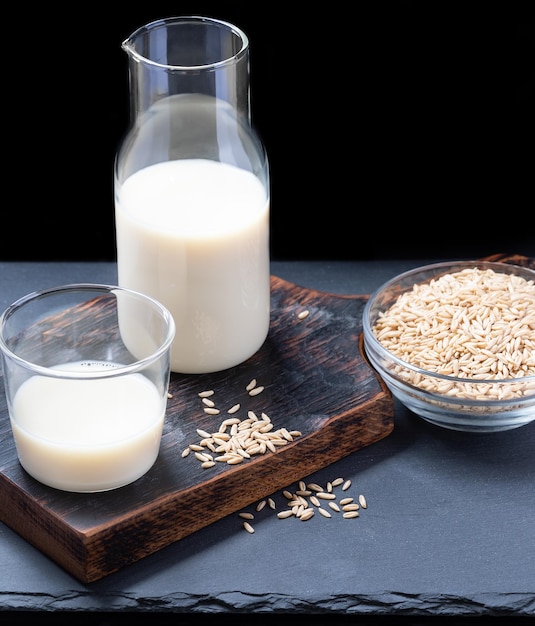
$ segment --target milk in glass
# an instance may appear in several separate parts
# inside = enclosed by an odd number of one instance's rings
[[[184,373],[202,373],[223,370],[246,360],[261,347],[268,333],[270,312],[269,255],[269,199],[264,186],[254,173],[226,163],[204,159],[178,159],[154,164],[137,171],[124,181],[116,198],[116,229],[119,284],[152,296],[169,309],[177,326],[171,353],[171,371]]]
[[[65,491],[88,492],[109,490],[135,481],[150,469],[158,457],[165,412],[165,403],[155,385],[143,375],[134,373],[112,378],[99,378],[79,380],[34,375],[24,382],[15,393],[10,411],[13,434],[20,462],[27,472],[42,483]],[[85,363],[69,363],[52,368],[74,371],[87,369]],[[111,364],[102,364],[103,369]],[[92,364],[94,370],[99,364]]]

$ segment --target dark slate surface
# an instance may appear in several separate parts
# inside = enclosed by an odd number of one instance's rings
[[[535,423],[507,432],[479,435],[443,430],[426,423],[396,404],[395,430],[390,436],[341,460],[305,479],[323,483],[339,476],[353,481],[347,495],[365,494],[369,505],[356,521],[316,516],[308,522],[278,519],[268,507],[256,515],[254,535],[247,534],[234,514],[92,585],[81,584],[0,522],[0,609],[10,616],[37,610],[44,620],[50,611],[89,613],[103,624],[103,615],[120,618],[128,612],[175,613],[213,617],[222,613],[266,615],[271,612],[384,619],[413,616],[412,625],[432,614],[447,617],[535,617]],[[378,262],[273,262],[272,273],[297,284],[334,293],[367,294],[396,273],[428,261]],[[0,263],[0,308],[34,289],[69,282],[116,282],[114,263]],[[280,503],[280,492],[272,495]]]

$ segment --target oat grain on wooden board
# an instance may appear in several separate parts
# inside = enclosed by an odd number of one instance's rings
[[[276,451],[278,447],[286,445],[301,435],[301,431],[289,431],[285,428],[274,429],[274,424],[266,412],[262,411],[259,418],[255,411],[248,409],[247,416],[244,420],[237,417],[227,418],[220,423],[216,432],[209,432],[203,429],[197,428],[196,433],[202,438],[199,442],[189,444],[181,453],[182,458],[187,458],[190,450],[195,452],[194,456],[201,464],[201,469],[208,469],[215,466],[217,462],[224,462],[230,465],[236,465],[256,455]],[[216,415],[220,413],[215,401],[208,398],[214,396],[214,390],[207,390],[199,393],[205,413]],[[257,385],[257,379],[253,378],[245,387],[245,391],[251,396],[256,396],[264,390],[264,386]],[[235,402],[227,412],[235,414],[241,409],[241,403]],[[210,450],[215,456],[207,453],[206,449]]]
[[[148,478],[123,491],[121,499],[111,497],[105,510],[96,506],[105,496],[88,496],[83,503],[67,495],[58,497],[29,484],[19,466],[14,448],[3,447],[4,466],[0,470],[0,499],[13,498],[14,506],[0,507],[0,519],[84,583],[95,581],[207,526],[303,476],[309,475],[347,455],[379,441],[393,432],[393,401],[381,380],[364,359],[360,339],[360,317],[367,299],[365,295],[342,296],[314,291],[271,276],[271,318],[269,339],[252,359],[233,370],[198,376],[172,374],[169,383],[169,396],[159,459]],[[197,427],[213,432],[217,430],[216,424],[236,402],[242,406],[231,415],[241,417],[246,409],[269,403],[266,411],[275,426],[281,420],[281,435],[286,438],[294,431],[299,432],[291,441],[250,461],[246,459],[231,467],[220,461],[217,467],[203,469],[191,450],[184,459],[179,452],[189,442],[198,443]],[[206,394],[222,412],[218,417],[204,413],[199,391],[214,392]],[[258,396],[249,396],[244,387],[255,377],[265,389]],[[229,427],[224,433],[212,433],[215,447],[232,438]],[[303,322],[295,317],[305,304],[312,314]],[[83,311],[87,316],[106,315],[98,305]],[[7,407],[0,396],[0,416],[7,416]],[[270,507],[256,515],[276,514]],[[29,506],[34,513],[30,522],[26,513]],[[200,449],[216,456],[206,444]],[[89,516],[87,502],[96,504]],[[317,523],[319,513],[307,523]],[[355,325],[346,324],[349,319],[355,319]]]

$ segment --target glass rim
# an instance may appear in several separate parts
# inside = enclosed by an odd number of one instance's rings
[[[228,64],[233,63],[247,53],[249,46],[249,39],[247,35],[241,28],[230,22],[216,18],[198,15],[184,15],[167,17],[149,22],[139,27],[123,40],[121,45],[122,49],[134,59],[139,62],[159,68],[171,71],[194,71],[211,70],[223,67]],[[233,54],[218,61],[199,65],[178,65],[158,62],[138,52],[134,42],[141,35],[162,27],[182,24],[180,23],[203,24],[217,26],[235,34],[241,41],[241,48]]]
[[[129,288],[103,283],[71,283],[45,288],[28,293],[11,303],[0,315],[0,351],[4,357],[10,359],[25,369],[48,377],[78,380],[108,378],[112,378],[137,372],[143,369],[160,358],[170,348],[176,332],[175,323],[170,311],[156,299],[146,294]],[[128,294],[152,306],[159,314],[164,321],[167,328],[165,337],[150,355],[126,365],[119,365],[112,368],[90,372],[83,372],[57,369],[36,364],[20,356],[11,350],[4,338],[4,330],[6,323],[14,313],[30,302],[49,295],[70,292],[90,292],[114,295],[118,292]]]

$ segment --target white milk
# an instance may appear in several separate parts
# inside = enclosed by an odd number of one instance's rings
[[[223,163],[200,159],[163,162],[138,171],[124,182],[116,199],[117,256],[119,284],[152,296],[169,309],[176,323],[176,333],[171,353],[171,371],[185,373],[202,373],[223,370],[243,362],[260,348],[268,334],[270,309],[269,230],[269,200],[261,181],[250,172]]]
[[[130,374],[113,378],[76,380],[37,376],[33,376],[23,383],[15,394],[11,409],[11,423],[19,460],[28,473],[44,484],[67,491],[89,492],[113,489],[135,481],[150,469],[158,456],[165,413],[165,403],[154,384],[141,374]],[[53,369],[84,369],[80,364],[66,364]]]

